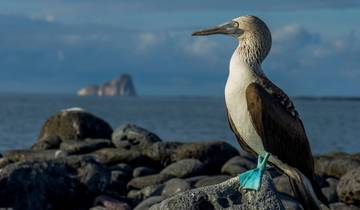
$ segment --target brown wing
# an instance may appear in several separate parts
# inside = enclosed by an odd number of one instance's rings
[[[248,108],[253,124],[257,132],[262,139],[265,150],[276,156],[285,163],[297,168],[312,180],[314,172],[314,166],[312,154],[302,121],[298,118],[297,113],[294,116],[294,109],[289,110],[288,104],[282,102],[286,98],[291,102],[286,95],[282,92],[277,91],[277,87],[271,83],[272,86],[264,88],[261,84],[253,83],[246,88],[246,96]],[[268,88],[270,88],[275,91],[271,93]],[[279,93],[282,97],[278,97]]]

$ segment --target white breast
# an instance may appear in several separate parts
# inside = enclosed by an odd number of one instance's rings
[[[240,59],[239,54],[235,51],[231,59],[230,63],[230,67],[229,74],[225,89],[225,99],[227,108],[232,120],[236,127],[237,131],[243,139],[253,150],[259,154],[263,152],[264,148],[260,137],[257,133],[251,121],[251,118],[247,108],[247,104],[245,92],[248,85],[256,81],[256,75],[250,67]]]

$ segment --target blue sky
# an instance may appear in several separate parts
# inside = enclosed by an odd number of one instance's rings
[[[224,22],[238,16],[249,14],[260,16],[269,26],[273,35],[273,47],[262,68],[271,79],[292,96],[310,95],[315,96],[331,95],[350,96],[360,96],[360,4],[358,0],[327,1],[323,0],[285,1],[242,1],[236,0],[222,1],[212,0],[206,1],[126,0],[1,0],[0,5],[0,92],[38,92],[75,93],[77,89],[83,86],[100,83],[113,78],[122,73],[130,73],[134,78],[138,91],[142,95],[222,95],[227,76],[229,59],[236,45],[236,41],[229,37],[190,37],[191,31]]]

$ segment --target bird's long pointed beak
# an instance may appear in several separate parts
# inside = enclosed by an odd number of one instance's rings
[[[192,36],[203,36],[217,34],[234,34],[239,30],[238,27],[238,23],[234,21],[230,21],[230,22],[225,23],[218,26],[206,29],[202,29],[194,32],[193,31]]]

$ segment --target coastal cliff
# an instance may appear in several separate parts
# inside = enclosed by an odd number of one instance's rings
[[[136,92],[135,89],[131,76],[126,74],[122,74],[124,75],[121,75],[117,78],[113,80],[104,83],[104,84],[86,87],[79,90],[78,89],[77,95],[82,96],[90,96],[88,95],[95,96],[136,96]]]

